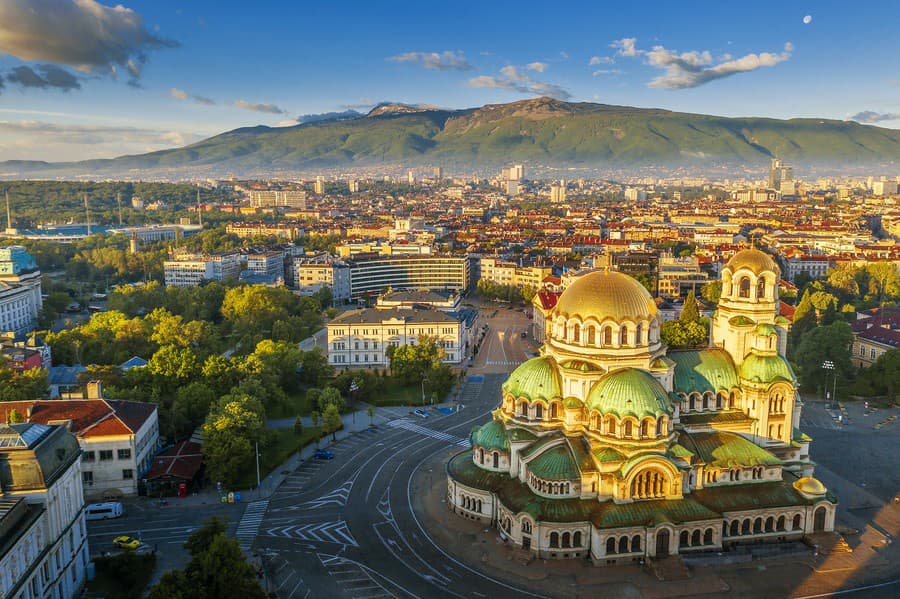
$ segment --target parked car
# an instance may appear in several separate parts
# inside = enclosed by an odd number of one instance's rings
[[[421,409],[417,409],[413,411],[416,415],[422,418],[427,418],[430,416],[429,415],[425,410]]]
[[[314,457],[321,460],[329,460],[334,458],[335,454],[329,450],[320,449],[315,452]]]
[[[113,539],[113,544],[117,547],[124,549],[132,550],[136,549],[141,545],[141,541],[138,539],[127,535],[123,535],[117,537]]]
[[[521,334],[521,338],[527,338],[527,332],[524,332],[524,330]]]

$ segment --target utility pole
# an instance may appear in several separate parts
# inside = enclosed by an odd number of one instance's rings
[[[257,487],[258,493],[261,493],[260,484],[260,474],[259,459],[258,444],[258,440],[255,444],[256,454],[256,463],[257,483]]]
[[[7,230],[12,229],[11,218],[11,212],[10,205],[9,192],[6,188],[5,195],[6,204],[7,220]]]
[[[89,210],[87,193],[85,193],[83,197],[86,217],[87,229],[87,235],[90,236],[91,232],[90,215]]]
[[[203,224],[202,217],[201,205],[200,200],[200,187],[198,183],[197,194],[197,210],[199,221],[199,225],[202,229]]]
[[[119,222],[119,226],[122,226],[123,222],[122,212],[121,199],[121,192],[117,192],[117,197],[116,195],[117,202]]]

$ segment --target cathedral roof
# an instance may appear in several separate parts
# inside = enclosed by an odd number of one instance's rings
[[[480,447],[489,450],[500,450],[505,452],[509,452],[509,441],[506,430],[502,422],[498,420],[492,420],[473,431],[471,438],[472,445]]]
[[[769,271],[779,273],[780,270],[772,258],[766,253],[754,248],[750,248],[741,251],[736,254],[728,261],[724,267],[729,269],[733,272],[745,268],[750,270],[757,275],[764,271]]]
[[[531,359],[518,366],[511,374],[503,386],[503,390],[511,394],[516,398],[523,397],[529,400],[541,399],[545,401],[561,398],[561,384],[554,360],[548,356],[539,356]]]
[[[673,409],[667,393],[660,383],[648,372],[633,368],[623,368],[609,373],[600,378],[592,388],[586,400],[587,406],[604,414],[613,414],[620,418],[627,416],[633,416],[639,419],[648,416],[655,417],[672,413]]]
[[[828,492],[826,488],[818,479],[811,477],[803,477],[793,483],[793,487],[802,493],[809,496],[817,496],[824,495]]]
[[[668,357],[675,362],[674,391],[688,394],[692,392],[703,393],[707,392],[728,391],[740,385],[734,363],[730,355],[726,350],[719,348],[670,352]]]
[[[740,369],[740,378],[757,383],[771,383],[779,381],[793,382],[796,378],[788,362],[778,354],[763,354],[752,351],[744,360]]]
[[[649,320],[657,315],[657,307],[650,293],[635,279],[621,272],[602,270],[595,270],[576,278],[560,297],[554,311],[567,317],[577,316],[584,320],[591,316],[599,321],[609,318],[616,322],[645,320]]]
[[[697,432],[691,433],[683,432],[679,438],[679,443],[687,447],[693,447],[702,461],[708,465],[722,469],[727,469],[739,467],[772,466],[780,465],[784,463],[769,452],[748,440],[738,434],[720,431],[713,432]]]
[[[581,474],[571,450],[567,444],[561,444],[545,451],[527,464],[527,470],[543,480],[564,480],[568,481],[581,479]]]

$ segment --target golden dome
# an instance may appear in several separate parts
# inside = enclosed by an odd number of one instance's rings
[[[764,271],[769,271],[779,273],[780,270],[772,258],[766,253],[754,248],[750,248],[741,251],[734,255],[727,263],[724,268],[729,268],[733,273],[742,268],[747,268],[757,275]]]
[[[803,477],[793,483],[794,488],[798,491],[806,495],[815,496],[819,496],[824,495],[827,491],[826,487],[817,479],[812,477]]]
[[[638,321],[651,319],[657,315],[657,307],[652,297],[645,287],[632,277],[620,272],[601,270],[595,270],[578,277],[561,295],[555,308],[555,313],[569,317],[576,316],[584,320],[589,317],[594,317],[599,321],[610,318],[617,322],[628,320]]]

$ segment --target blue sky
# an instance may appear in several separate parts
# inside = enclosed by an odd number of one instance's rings
[[[900,36],[896,35],[900,4],[891,1],[861,3],[785,0],[777,2],[620,2],[558,3],[536,2],[241,2],[194,0],[189,2],[122,0],[124,7],[93,0],[0,0],[0,159],[59,160],[104,157],[171,147],[239,126],[287,124],[301,115],[356,108],[363,111],[379,101],[397,101],[457,108],[512,101],[545,94],[567,99],[735,116],[851,118],[894,128],[900,126]]]

